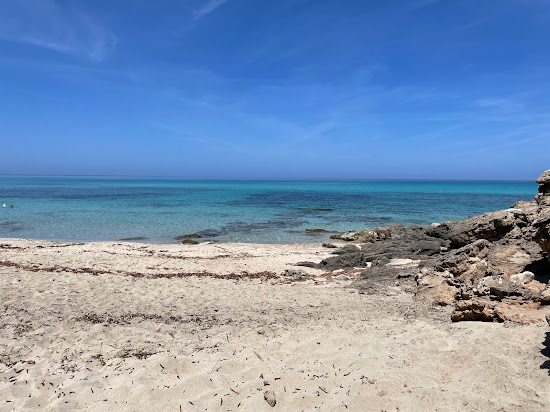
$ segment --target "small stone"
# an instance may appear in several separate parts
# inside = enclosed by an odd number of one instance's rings
[[[270,390],[264,392],[264,398],[268,404],[272,407],[274,407],[276,404],[276,397],[274,391]]]

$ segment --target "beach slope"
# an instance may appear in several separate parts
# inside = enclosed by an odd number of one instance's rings
[[[317,261],[330,255],[321,245],[216,244],[192,246],[119,243],[94,243],[78,244],[9,239],[0,239],[0,410],[54,410],[271,411],[381,411],[546,411],[550,407],[549,328],[545,323],[522,326],[511,323],[452,322],[446,309],[414,301],[412,294],[391,285],[366,294],[348,286],[355,277],[354,270],[327,274],[320,270],[293,266],[300,261]],[[310,276],[283,276],[286,270],[305,270]]]

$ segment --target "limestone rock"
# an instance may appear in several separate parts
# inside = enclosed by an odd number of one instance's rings
[[[522,284],[520,285],[525,285],[529,283],[534,280],[535,276],[532,272],[527,271],[514,275],[510,276],[510,281],[513,283]]]
[[[536,181],[539,185],[538,189],[539,193],[535,197],[537,204],[543,206],[550,206],[550,170],[546,170]]]
[[[458,291],[457,288],[449,284],[447,279],[442,276],[428,275],[420,279],[417,292],[415,296],[415,300],[420,301],[427,301],[435,304],[444,305],[452,305],[455,301],[455,297]]]
[[[344,233],[331,235],[330,238],[331,239],[339,240],[350,241],[350,242],[355,240],[355,232],[346,232]]]
[[[459,249],[451,251],[439,258],[434,265],[434,269],[439,272],[449,271],[455,277],[462,281],[469,281],[478,280],[486,276],[488,272],[488,264],[486,259],[489,253],[489,248],[490,242],[486,240],[482,239],[474,242]]]
[[[523,211],[529,210],[533,208],[536,208],[537,204],[536,201],[518,201],[510,208],[515,209],[519,209]]]
[[[452,248],[459,248],[480,239],[485,239],[491,241],[496,241],[503,238],[517,226],[527,226],[523,212],[502,210],[497,212],[487,213],[480,216],[473,217],[460,221],[449,221],[428,230],[428,234],[433,237],[449,240]]]
[[[464,321],[486,321],[503,322],[508,321],[526,325],[541,322],[548,318],[550,311],[550,306],[542,307],[536,303],[512,304],[506,304],[478,299],[457,302],[456,306],[451,318],[453,322]]]
[[[540,246],[546,253],[550,262],[550,207],[541,207],[535,218],[533,222],[533,226],[535,230],[533,238]],[[550,195],[547,197],[550,198]]]
[[[489,322],[495,320],[495,304],[489,301],[485,301],[478,299],[473,299],[469,300],[465,300],[457,302],[453,313],[450,319],[454,322],[463,321],[482,321]]]

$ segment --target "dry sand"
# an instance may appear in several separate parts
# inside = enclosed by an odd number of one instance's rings
[[[360,294],[344,282],[312,269],[306,270],[318,277],[302,282],[291,282],[278,275],[300,260],[320,260],[330,252],[319,245],[280,245],[228,244],[192,246],[115,243],[74,244],[7,239],[0,240],[0,410],[194,411],[550,411],[550,378],[545,347],[550,341],[548,324],[521,326],[510,324],[472,323],[450,323],[448,311],[413,302],[412,295],[392,287],[371,295]],[[274,391],[276,403],[272,408],[263,397],[266,391]]]

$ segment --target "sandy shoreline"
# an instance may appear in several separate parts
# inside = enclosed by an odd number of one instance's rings
[[[217,244],[193,246],[111,242],[77,244],[0,238],[0,301],[3,307],[0,322],[0,410],[177,410],[261,411],[266,410],[385,411],[545,411],[550,407],[548,359],[542,352],[550,337],[548,324],[524,325],[471,322],[451,323],[448,311],[412,300],[412,295],[392,286],[368,296],[348,287],[350,280],[338,280],[318,269],[300,268],[315,276],[304,282],[291,282],[280,274],[300,261],[319,261],[330,254],[319,244]],[[277,403],[272,409],[264,399],[264,391],[273,390]]]

